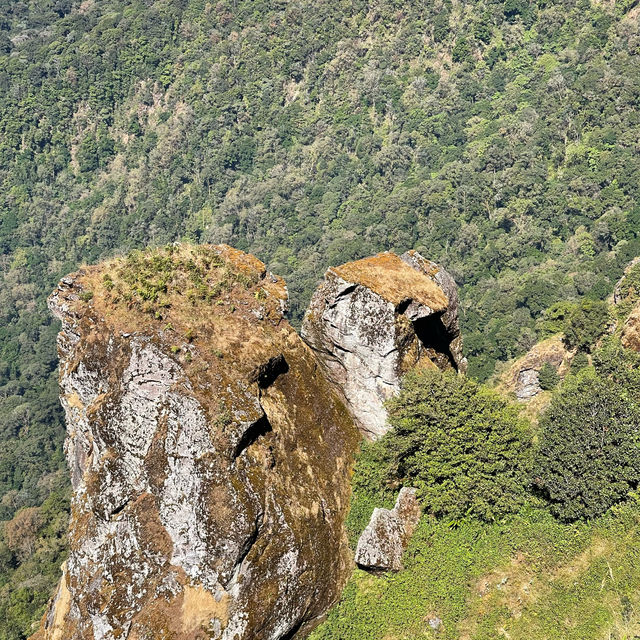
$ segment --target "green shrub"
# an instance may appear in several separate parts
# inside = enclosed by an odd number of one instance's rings
[[[640,449],[637,431],[640,424],[640,411],[635,397],[628,393],[623,385],[613,378],[599,376],[593,368],[589,367],[567,378],[553,398],[550,406],[540,420],[541,434],[536,463],[536,483],[550,503],[552,512],[564,521],[596,517],[621,500],[637,485],[640,478]]]
[[[377,445],[382,449],[379,460],[386,468],[385,477],[388,487],[415,486],[426,510],[436,516],[458,519],[470,514],[490,522],[518,509],[524,501],[530,460],[530,440],[527,423],[520,416],[518,410],[495,392],[461,376],[435,371],[424,371],[407,375],[398,397],[389,402],[390,422],[393,428]]]
[[[568,301],[561,301],[554,304],[547,308],[536,323],[536,329],[541,339],[544,339],[553,335],[560,333],[564,334],[571,315],[575,310],[577,306],[576,304]]]
[[[568,347],[586,351],[590,351],[597,340],[605,331],[609,318],[609,313],[608,306],[605,302],[589,299],[585,299],[571,312],[565,332],[565,342]]]
[[[542,390],[551,390],[556,387],[560,380],[557,370],[554,366],[547,362],[545,362],[540,369],[538,376],[540,386]]]
[[[586,367],[590,366],[589,358],[586,353],[579,351],[574,357],[571,362],[570,370],[572,374],[575,374]]]

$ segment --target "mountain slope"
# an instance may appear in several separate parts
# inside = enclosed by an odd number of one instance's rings
[[[19,508],[42,503],[63,464],[61,414],[56,398],[54,337],[56,332],[43,300],[60,276],[86,261],[147,244],[160,244],[182,237],[198,241],[227,242],[256,254],[290,283],[293,319],[298,319],[325,267],[385,250],[419,249],[446,267],[461,285],[462,322],[471,374],[486,379],[496,363],[530,349],[539,335],[541,313],[554,302],[584,296],[605,299],[630,258],[640,253],[640,158],[639,154],[640,46],[637,2],[396,2],[338,2],[172,1],[61,0],[24,3],[1,0],[0,9],[0,435],[4,445],[0,454],[0,517],[10,519]],[[7,567],[24,561],[13,554]]]

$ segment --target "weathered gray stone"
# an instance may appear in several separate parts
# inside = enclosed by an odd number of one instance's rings
[[[541,389],[539,381],[539,371],[532,369],[524,369],[519,372],[516,390],[516,395],[519,400],[528,400],[540,393]]]
[[[443,622],[439,617],[435,616],[430,616],[432,617],[428,617],[427,621],[428,623],[430,628],[436,631],[440,630],[443,626]]]
[[[408,252],[401,257],[389,252],[329,269],[313,296],[302,326],[302,337],[316,353],[331,383],[344,398],[361,431],[369,438],[376,439],[388,431],[384,402],[398,392],[402,376],[414,366],[432,366],[462,370],[466,368],[458,322],[458,300],[455,282],[445,271],[416,252]]]
[[[402,556],[420,518],[420,509],[416,496],[416,490],[411,488],[403,488],[400,492],[393,510],[375,508],[370,521],[358,541],[355,556],[356,563],[362,568],[375,571],[398,571],[402,569]]]
[[[213,265],[224,259],[224,275],[237,272],[240,286],[214,303],[195,308],[176,293],[163,320],[113,301],[108,291],[100,288],[107,266],[93,267],[65,279],[50,299],[50,309],[62,322],[59,344],[61,398],[67,421],[66,451],[74,489],[70,535],[70,553],[59,588],[35,637],[39,640],[135,640],[169,638],[176,640],[273,640],[297,638],[310,630],[337,599],[351,566],[344,525],[349,493],[349,471],[359,436],[347,411],[321,374],[313,355],[282,316],[285,283],[266,272],[259,260],[224,247],[209,248]],[[187,247],[171,254],[180,265],[198,257]],[[83,288],[93,290],[91,302],[82,301]],[[117,265],[109,265],[107,273],[117,275]]]

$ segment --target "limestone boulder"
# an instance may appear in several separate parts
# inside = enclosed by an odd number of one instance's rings
[[[399,494],[394,508],[390,510],[379,508],[375,508],[369,523],[358,540],[355,556],[356,564],[362,568],[373,571],[398,571],[402,569],[402,556],[420,518],[421,511],[416,496],[416,490],[412,488],[402,488]]]
[[[67,421],[66,451],[73,487],[69,556],[58,590],[33,640],[138,640],[149,639],[288,640],[305,636],[337,599],[350,571],[351,561],[343,525],[350,497],[349,474],[359,435],[346,408],[325,379],[314,356],[283,317],[287,296],[285,284],[253,257],[225,246],[194,247],[177,246],[111,261],[82,270],[62,280],[48,304],[63,325],[58,338],[61,398]]]
[[[336,392],[342,395],[359,428],[368,438],[376,439],[388,431],[384,402],[399,391],[402,376],[416,365],[461,370],[466,368],[458,321],[458,300],[455,282],[445,271],[416,252],[412,251],[399,256],[389,252],[329,269],[313,296],[302,326],[302,337],[316,353],[319,361]]]

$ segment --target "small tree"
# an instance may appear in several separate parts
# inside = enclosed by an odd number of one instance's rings
[[[579,351],[573,358],[571,362],[570,369],[571,373],[574,374],[578,373],[581,370],[590,365],[589,358],[587,354],[581,351]]]
[[[19,510],[12,520],[6,523],[4,533],[7,547],[16,553],[22,560],[34,553],[38,530],[42,524],[42,518],[40,511],[37,507],[29,507]]]
[[[471,49],[469,44],[466,38],[460,37],[456,42],[454,47],[452,51],[452,58],[454,62],[463,62],[471,57]]]
[[[394,428],[379,442],[385,453],[379,458],[385,461],[387,482],[415,486],[426,509],[435,515],[456,518],[471,515],[491,521],[517,509],[524,501],[530,458],[530,436],[527,423],[521,418],[517,409],[493,391],[454,373],[427,371],[407,375],[401,393],[389,403],[390,423]]]
[[[627,394],[625,388],[613,379],[600,377],[590,366],[567,378],[540,421],[541,432],[540,445],[535,464],[535,482],[549,501],[554,514],[564,521],[596,517],[621,500],[637,485],[640,478],[640,449],[638,435],[640,424],[640,411],[636,400]]]
[[[556,387],[560,380],[558,373],[556,368],[548,362],[545,362],[540,369],[538,376],[540,387],[543,390],[551,390]]]
[[[604,332],[609,319],[608,305],[604,302],[595,300],[585,299],[573,310],[569,317],[567,326],[565,330],[565,343],[571,348],[575,348],[586,351],[590,351],[597,340]]]

